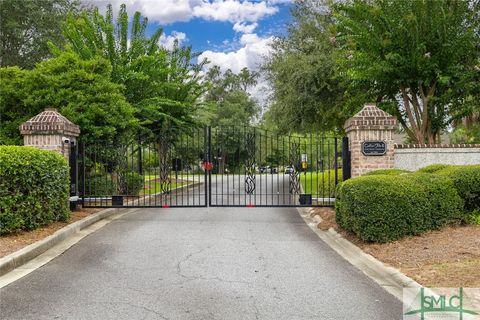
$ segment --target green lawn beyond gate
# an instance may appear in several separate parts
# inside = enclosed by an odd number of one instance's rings
[[[312,197],[317,198],[335,198],[335,170],[331,169],[323,172],[307,172],[306,175],[302,173],[300,175],[300,181],[303,188],[303,193],[308,194],[312,194]],[[338,169],[338,182],[340,183],[342,180],[342,169]]]

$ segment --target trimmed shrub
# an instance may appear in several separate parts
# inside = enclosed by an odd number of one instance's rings
[[[411,172],[406,170],[400,169],[381,169],[379,170],[371,171],[363,175],[398,175],[407,173],[411,173]]]
[[[108,196],[112,195],[117,194],[117,190],[118,188],[116,183],[112,179],[109,175],[104,175],[102,176],[96,176],[88,179],[85,186],[86,190],[86,194],[93,196]]]
[[[446,168],[450,166],[449,165],[443,164],[433,164],[428,166],[427,166],[420,169],[416,172],[425,173],[436,173],[436,172]]]
[[[468,222],[472,224],[476,224],[480,225],[480,210],[474,210],[470,215],[468,219]]]
[[[417,235],[432,229],[437,229],[447,224],[460,222],[466,218],[466,214],[461,209],[463,204],[462,200],[455,189],[451,180],[445,177],[419,173],[415,174],[404,174],[395,176],[381,175],[362,176],[345,181],[337,188],[336,209],[336,220],[341,227],[356,234],[365,241],[386,242],[398,239],[408,235]]]
[[[0,146],[0,234],[6,234],[24,230],[31,230],[54,221],[69,219],[69,207],[68,203],[69,193],[69,167],[67,161],[59,154],[49,151],[39,150],[31,147],[15,146]]]
[[[121,187],[120,193],[124,195],[138,195],[143,188],[144,186],[145,180],[144,176],[139,174],[136,172],[131,171],[120,175]]]
[[[445,176],[451,179],[459,195],[464,201],[464,209],[468,212],[472,212],[475,210],[480,210],[480,165],[466,165],[462,166],[448,166],[435,172],[435,175]]]

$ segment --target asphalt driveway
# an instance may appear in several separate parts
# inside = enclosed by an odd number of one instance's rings
[[[0,318],[5,319],[286,319],[339,319],[378,320],[401,319],[401,303],[329,248],[307,226],[294,208],[205,208],[173,209],[141,209],[114,221],[82,240],[56,259],[26,276],[0,290]]]

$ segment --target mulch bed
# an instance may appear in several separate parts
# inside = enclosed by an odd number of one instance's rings
[[[54,233],[60,229],[70,224],[102,210],[103,209],[87,208],[82,209],[71,213],[71,216],[69,220],[64,222],[55,222],[43,227],[30,231],[24,231],[9,235],[0,236],[0,258],[19,250],[26,246],[43,239]]]
[[[471,225],[449,226],[435,231],[431,231],[419,236],[413,236],[388,243],[382,244],[364,242],[355,235],[338,227],[335,221],[335,211],[331,208],[315,208],[311,215],[319,215],[323,220],[317,227],[323,230],[332,228],[366,252],[383,262],[398,269],[424,286],[433,287],[480,287],[480,225]]]

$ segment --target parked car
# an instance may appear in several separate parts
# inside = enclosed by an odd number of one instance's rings
[[[292,166],[285,166],[284,171],[285,174],[291,174],[295,172],[295,168]]]
[[[278,169],[275,167],[267,166],[263,166],[259,168],[259,172],[262,173],[268,173],[273,174],[278,173]]]

